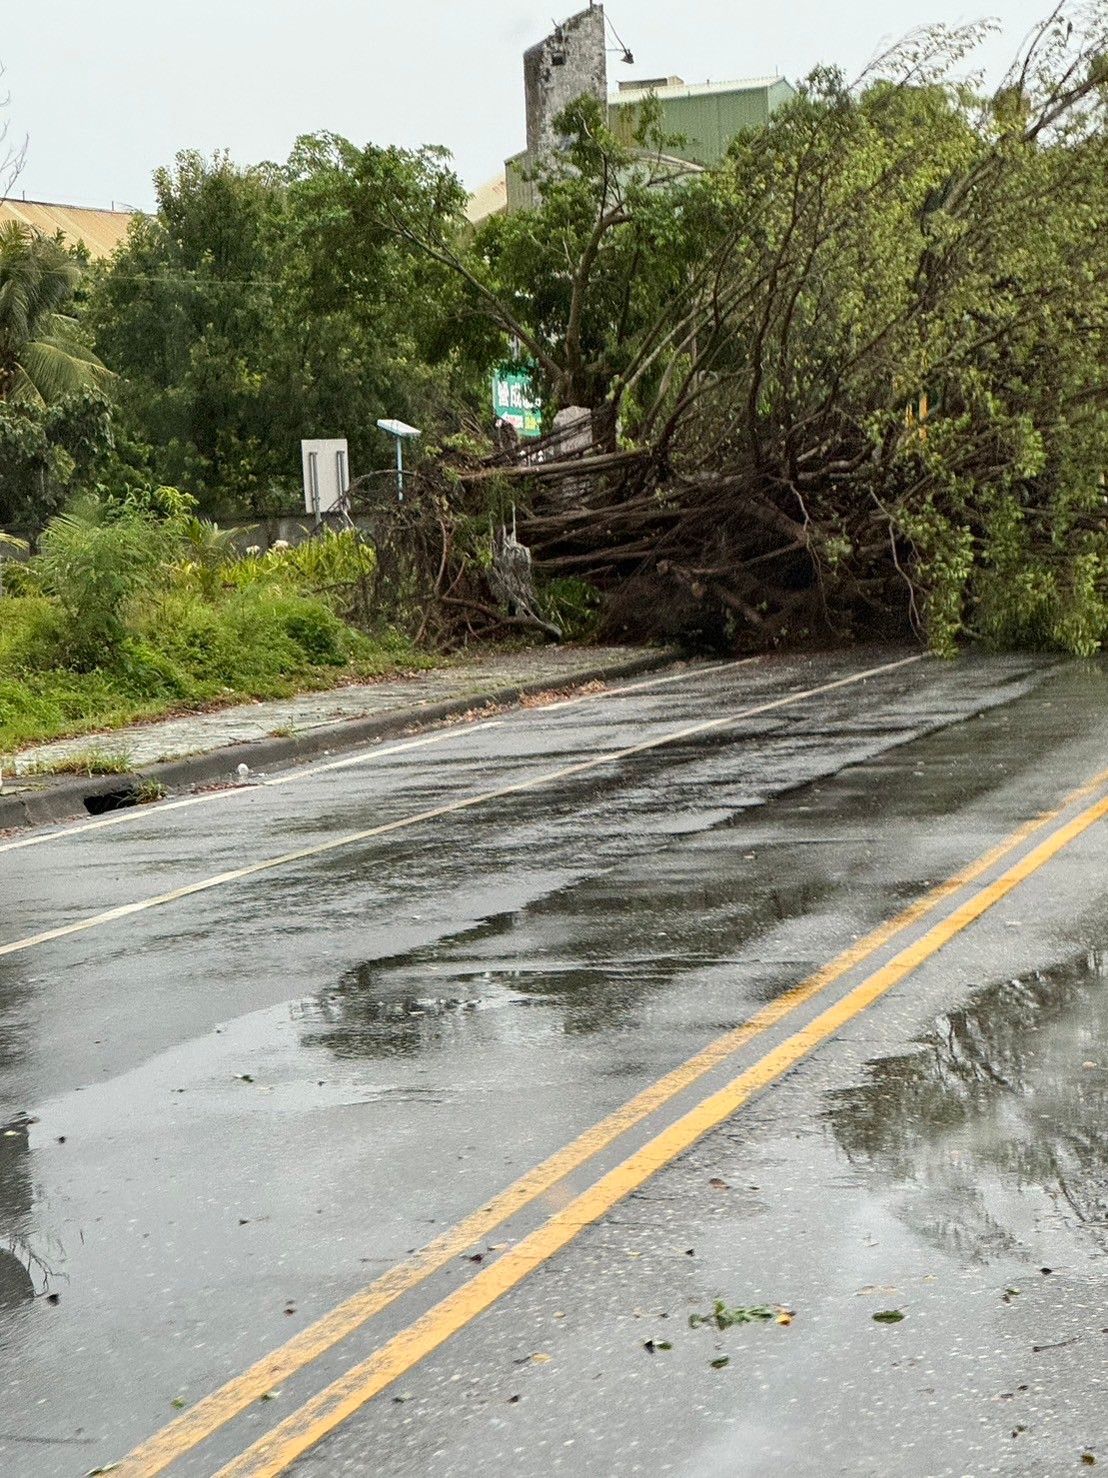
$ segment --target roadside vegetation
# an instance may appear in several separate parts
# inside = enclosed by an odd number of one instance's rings
[[[816,70],[765,127],[739,136],[715,168],[683,169],[649,104],[628,142],[586,98],[562,115],[565,151],[539,174],[535,207],[469,226],[464,191],[443,150],[361,147],[329,133],[299,139],[286,163],[248,166],[186,152],[156,177],[158,207],[111,260],[87,270],[59,245],[11,232],[0,241],[0,524],[38,548],[22,572],[6,562],[0,610],[0,743],[11,743],[175,707],[319,685],[476,640],[601,634],[737,650],[834,640],[914,638],[947,655],[970,641],[1094,654],[1108,637],[1108,3],[1062,1],[1029,36],[1002,85],[987,87],[972,66],[986,26],[920,29],[852,82],[831,66]],[[299,504],[299,437],[348,434],[364,533],[273,556],[234,556],[210,520],[248,522]],[[543,405],[543,458],[529,457],[489,412],[489,372],[512,360]],[[400,416],[421,428],[406,500],[398,501],[377,416]],[[571,407],[585,436],[569,459],[551,438],[556,412]]]
[[[119,775],[129,774],[132,767],[129,753],[125,750],[114,750],[94,745],[88,748],[49,760],[44,760],[27,766],[25,773],[33,775],[73,775],[80,776]]]
[[[351,532],[332,533],[301,547],[237,553],[225,533],[195,517],[190,500],[173,489],[162,489],[146,504],[130,497],[116,504],[87,494],[45,527],[37,554],[24,564],[7,563],[4,597],[0,599],[0,753],[62,734],[117,727],[137,719],[251,698],[279,697],[430,663],[403,638],[384,629],[370,635],[355,624],[371,599],[374,564],[372,551]],[[102,774],[104,757],[98,749],[90,755]]]

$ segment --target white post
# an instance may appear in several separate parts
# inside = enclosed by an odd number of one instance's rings
[[[320,490],[318,470],[318,454],[314,451],[309,453],[309,467],[310,489],[313,515],[318,526],[321,519],[321,509]]]
[[[419,430],[393,418],[382,418],[376,422],[378,428],[395,439],[395,467],[398,502],[404,502],[404,480],[403,441],[408,438],[415,438],[421,434]]]

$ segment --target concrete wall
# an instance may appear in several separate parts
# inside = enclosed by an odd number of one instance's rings
[[[280,540],[292,545],[299,545],[311,537],[313,522],[310,516],[301,515],[261,519],[252,525],[238,527],[232,526],[234,548],[241,554],[254,545],[266,551]],[[372,519],[364,515],[354,515],[351,520],[357,528],[367,532],[372,527]],[[324,523],[338,532],[343,526],[341,519],[336,517],[324,516]]]

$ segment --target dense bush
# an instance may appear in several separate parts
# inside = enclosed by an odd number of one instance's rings
[[[242,698],[266,698],[424,662],[393,631],[359,632],[343,618],[358,580],[373,572],[373,555],[352,532],[333,534],[302,547],[239,555],[223,532],[195,518],[190,500],[170,488],[115,502],[85,495],[47,525],[40,553],[24,565],[9,565],[5,593],[0,599],[0,751],[55,734],[112,725],[176,708]]]

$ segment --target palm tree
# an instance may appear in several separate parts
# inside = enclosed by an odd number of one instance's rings
[[[76,320],[63,311],[71,302],[81,270],[61,242],[31,231],[15,220],[0,224],[0,400],[16,405],[44,407],[71,395],[103,385],[111,374],[81,338]]]

